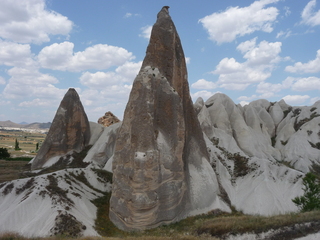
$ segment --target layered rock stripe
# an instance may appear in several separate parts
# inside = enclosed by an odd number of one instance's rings
[[[69,152],[74,151],[80,152],[88,145],[91,135],[89,122],[78,94],[74,88],[70,88],[65,95],[60,104],[46,138],[33,161],[32,162],[31,169],[36,169],[46,166],[44,165],[55,157],[59,157]]]
[[[113,167],[113,188],[110,203],[110,219],[120,228],[125,230],[144,229],[179,220],[187,215],[196,208],[205,208],[211,204],[216,193],[214,185],[207,190],[204,186],[203,191],[211,201],[204,197],[204,201],[199,201],[198,196],[194,196],[195,192],[190,182],[192,174],[211,184],[213,174],[202,174],[203,166],[203,161],[208,162],[209,158],[200,125],[194,110],[189,91],[185,58],[178,33],[168,11],[168,7],[163,7],[157,16],[157,20],[153,27],[145,58],[139,73],[134,81],[127,106],[124,115],[124,119],[116,140]],[[193,169],[190,174],[190,165]],[[201,191],[196,193],[201,195]]]

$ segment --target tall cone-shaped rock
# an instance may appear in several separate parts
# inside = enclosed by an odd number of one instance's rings
[[[124,115],[124,119],[116,140],[113,167],[113,188],[110,203],[110,219],[120,228],[125,230],[144,229],[155,227],[161,224],[173,222],[185,217],[195,210],[209,208],[213,202],[217,192],[214,173],[208,163],[208,155],[202,132],[190,97],[185,59],[179,36],[168,12],[168,7],[163,7],[157,16],[157,21],[153,27],[145,58],[139,73],[134,81],[127,106]],[[200,186],[191,181],[200,181]]]
[[[75,151],[79,152],[85,148],[88,144],[90,139],[90,128],[88,119],[76,90],[72,88],[70,88],[62,100],[54,118],[51,126],[49,130],[48,134],[39,151],[32,163],[31,168],[34,169],[40,168],[46,165],[46,163],[53,159],[53,158],[61,156],[71,151]]]

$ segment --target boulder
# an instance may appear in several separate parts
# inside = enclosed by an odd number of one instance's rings
[[[157,21],[153,27],[150,40],[142,66],[134,82],[126,108],[122,125],[118,132],[113,159],[113,187],[110,202],[110,218],[116,226],[124,230],[148,229],[166,223],[177,221],[189,215],[203,213],[211,210],[217,206],[227,209],[229,208],[218,198],[219,188],[215,174],[209,163],[209,157],[203,135],[190,97],[185,58],[178,33],[168,11],[168,7],[163,7],[157,16]]]
[[[120,122],[120,121],[112,112],[108,111],[109,112],[106,112],[104,116],[103,116],[98,119],[98,123],[106,127],[107,127],[113,124]]]
[[[91,135],[89,122],[78,94],[74,88],[70,88],[62,100],[54,118],[48,133],[38,153],[31,163],[31,168],[36,169],[49,166],[58,161],[61,156],[74,151],[79,152],[83,150],[89,143]]]

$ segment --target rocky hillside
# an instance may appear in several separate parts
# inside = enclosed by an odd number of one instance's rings
[[[7,121],[0,121],[0,127],[13,128],[33,129],[49,129],[51,125],[51,122],[45,123],[38,123],[38,122],[27,124],[18,124],[13,122],[9,120]]]
[[[299,211],[290,199],[302,194],[302,179],[305,173],[312,171],[319,173],[320,157],[320,101],[311,106],[297,107],[287,105],[283,100],[271,103],[266,100],[257,100],[243,107],[234,103],[228,96],[220,93],[213,96],[205,102],[200,98],[193,104],[190,97],[185,60],[179,36],[169,14],[168,7],[163,7],[157,16],[157,21],[153,28],[147,52],[140,71],[134,82],[123,120],[107,127],[97,123],[89,122],[78,95],[74,89],[69,89],[59,107],[47,137],[36,158],[30,162],[31,170],[24,173],[27,178],[6,182],[0,185],[0,232],[15,231],[28,236],[42,236],[62,234],[70,236],[81,235],[87,236],[97,235],[95,223],[97,209],[92,201],[104,195],[111,194],[110,205],[106,212],[116,227],[125,231],[147,229],[179,221],[187,217],[210,212],[223,212],[240,211],[246,214],[262,215],[266,216]],[[113,175],[112,189],[110,175]]]

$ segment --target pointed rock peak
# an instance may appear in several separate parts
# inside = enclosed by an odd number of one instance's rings
[[[169,14],[169,6],[164,6],[157,15],[158,20],[160,18],[166,17],[170,17]]]
[[[111,112],[109,111],[105,113],[104,116],[103,116],[98,119],[98,123],[106,127],[107,127],[118,122],[120,122],[120,120]]]
[[[213,171],[208,162],[209,157],[200,126],[190,96],[185,59],[179,36],[168,12],[168,7],[163,7],[153,27],[150,40],[141,69],[134,82],[126,108],[123,121],[116,140],[113,165],[113,188],[110,203],[110,219],[120,228],[125,230],[144,229],[155,227],[161,224],[177,221],[187,216],[193,211],[200,212],[204,209],[208,210],[216,197],[217,186],[214,182],[215,176]]]
[[[90,139],[90,128],[88,119],[78,94],[74,88],[70,88],[62,100],[51,125],[48,134],[32,164],[32,169],[35,169],[50,166],[58,160],[60,156],[64,155],[71,151],[81,152],[88,144]]]

